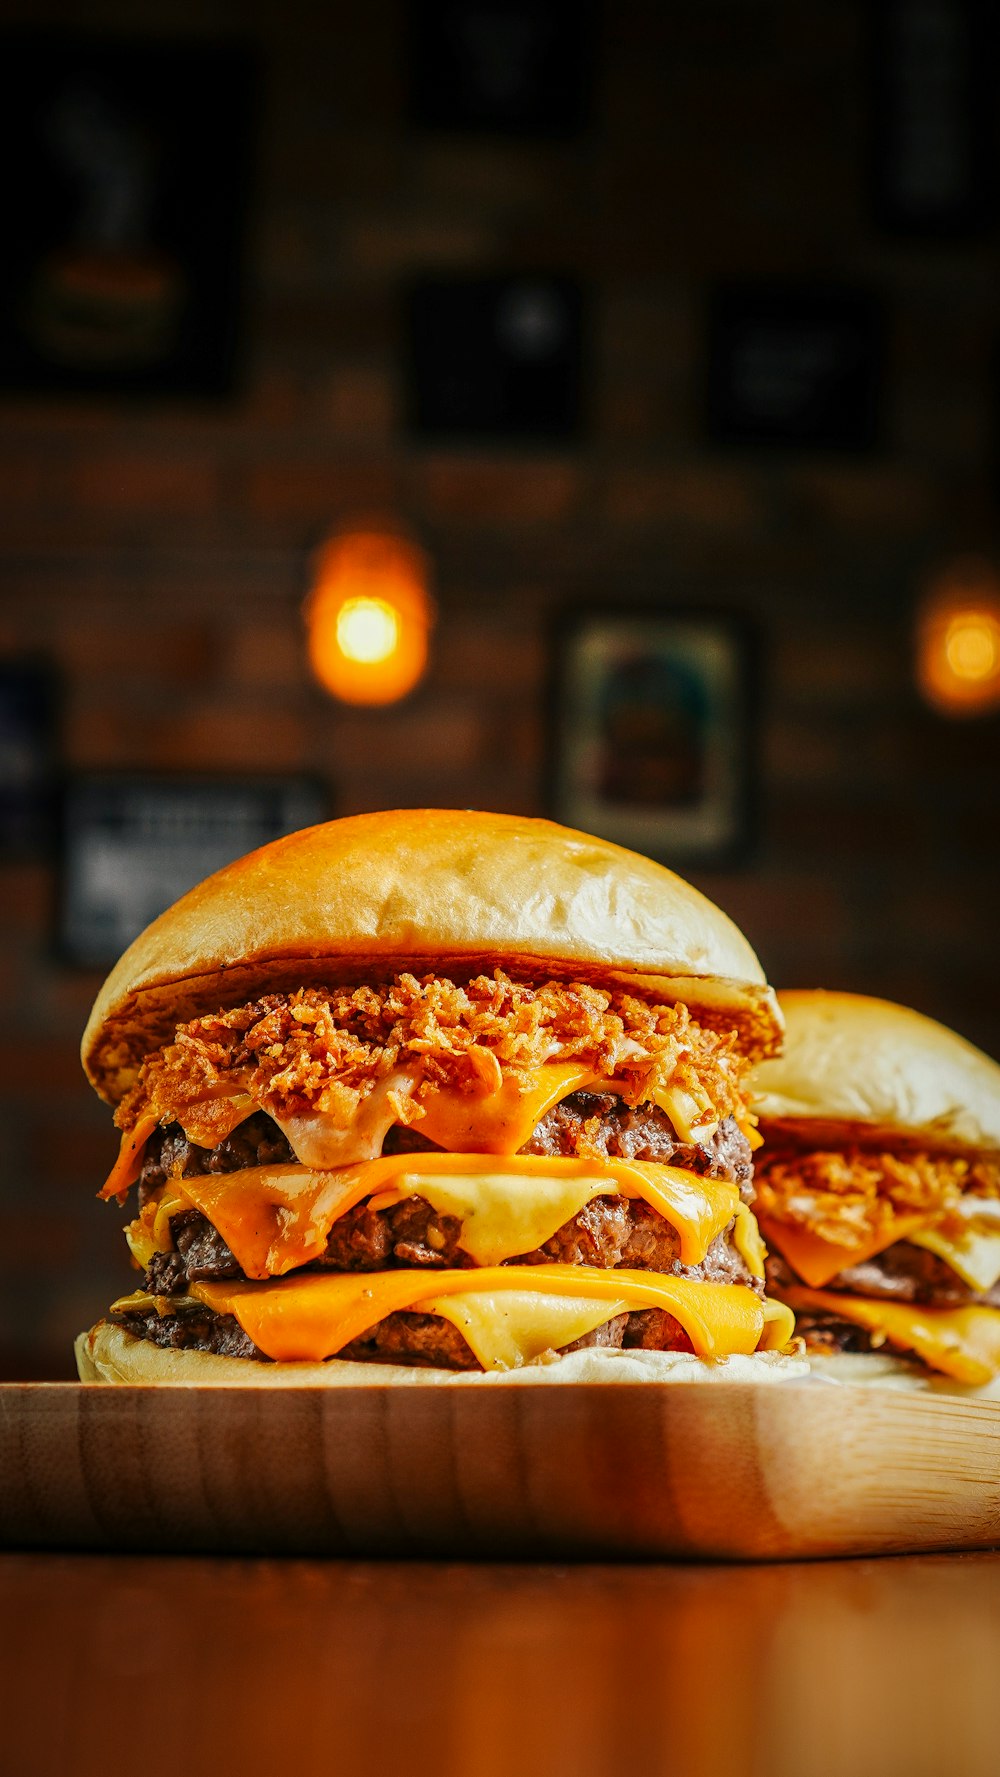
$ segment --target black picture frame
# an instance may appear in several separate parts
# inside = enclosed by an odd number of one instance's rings
[[[597,834],[677,868],[730,866],[745,862],[751,850],[756,797],[756,719],[759,660],[758,632],[746,617],[729,611],[680,606],[671,608],[595,608],[563,614],[554,626],[548,745],[548,800],[554,818],[573,828]]]
[[[917,238],[961,239],[978,237],[996,222],[997,210],[997,155],[1000,148],[996,119],[995,72],[1000,44],[1000,15],[992,0],[903,0],[872,0],[870,11],[869,158],[870,209],[877,228],[890,235]]]
[[[714,443],[727,446],[868,453],[879,442],[885,347],[885,322],[881,302],[868,290],[842,285],[766,282],[719,285],[710,298],[707,407],[709,436]]]
[[[407,110],[410,126],[416,129],[556,141],[575,138],[588,127],[593,109],[597,11],[595,0],[407,0],[406,25],[408,82]]]
[[[27,654],[0,657],[0,860],[11,861],[37,856],[49,856],[54,848],[60,762],[60,718],[62,695],[59,675],[52,661],[41,655]]]
[[[585,306],[582,288],[576,279],[543,271],[499,276],[415,279],[405,296],[407,427],[416,438],[444,442],[472,439],[516,443],[572,441],[584,424],[584,350]]]
[[[9,172],[4,202],[4,275],[0,285],[0,389],[37,393],[190,396],[224,396],[236,383],[244,234],[258,78],[257,54],[243,42],[146,38],[53,31],[12,30],[0,36],[0,155]]]
[[[262,844],[330,817],[332,793],[323,779],[306,774],[223,774],[143,773],[122,771],[78,774],[66,780],[61,791],[56,950],[62,961],[83,968],[109,968],[146,925],[204,877]]]

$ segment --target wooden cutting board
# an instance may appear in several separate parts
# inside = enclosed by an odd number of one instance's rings
[[[573,1382],[538,1388],[288,1388],[282,1389],[16,1384],[0,1387],[0,1541],[5,1547],[500,1557],[691,1557],[757,1559],[981,1548],[1000,1545],[1000,1407],[996,1403],[809,1382],[678,1387],[652,1381],[635,1386]]]

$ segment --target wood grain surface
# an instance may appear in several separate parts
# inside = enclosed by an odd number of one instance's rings
[[[133,1768],[143,1776],[331,1777],[694,1777],[996,1777],[1000,1737],[1000,1556],[964,1555],[758,1566],[530,1566],[41,1555],[0,1556],[0,1620],[6,1628],[0,1674],[0,1768],[11,1777],[103,1777]]]
[[[990,1547],[1000,1543],[1000,1408],[995,1404],[819,1384],[674,1386],[583,1383],[536,1388],[211,1389],[15,1384],[0,1389],[0,1536],[5,1547],[501,1557],[699,1557],[753,1559]]]

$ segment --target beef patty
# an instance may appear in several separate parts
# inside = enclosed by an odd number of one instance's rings
[[[976,1305],[1000,1308],[1000,1281],[987,1291],[979,1292],[963,1280],[939,1256],[906,1241],[899,1241],[875,1256],[839,1273],[822,1287],[825,1291],[946,1308]],[[771,1251],[766,1262],[768,1285],[779,1298],[785,1288],[799,1286],[799,1280],[779,1253]]]
[[[581,1153],[675,1165],[707,1177],[728,1179],[738,1184],[747,1202],[752,1201],[752,1150],[732,1116],[722,1121],[705,1147],[680,1141],[665,1113],[654,1105],[630,1107],[615,1094],[577,1091],[558,1103],[545,1114],[520,1152],[531,1155],[576,1157]],[[247,1167],[296,1162],[287,1138],[265,1112],[257,1112],[242,1123],[215,1148],[203,1148],[190,1141],[177,1123],[156,1129],[148,1140],[139,1180],[140,1204],[169,1178],[233,1172]],[[443,1150],[419,1133],[419,1127],[392,1126],[386,1134],[383,1154]]]
[[[395,1312],[336,1354],[340,1359],[461,1370],[478,1370],[482,1367],[459,1331],[443,1317],[415,1312]],[[269,1362],[233,1317],[185,1307],[175,1315],[161,1315],[154,1309],[124,1313],[112,1317],[125,1331],[163,1347],[199,1351],[218,1355]],[[673,1317],[658,1308],[621,1314],[561,1349],[563,1354],[593,1346],[615,1349],[639,1348],[691,1352],[690,1339]]]
[[[688,1277],[695,1280],[745,1284],[762,1295],[764,1284],[750,1272],[727,1231],[716,1236],[700,1265],[687,1267],[680,1263],[680,1239],[675,1229],[645,1203],[616,1195],[594,1199],[538,1249],[505,1261],[504,1265],[523,1266],[555,1263],[646,1270]],[[454,1217],[437,1215],[424,1200],[414,1197],[375,1213],[363,1203],[337,1219],[324,1254],[303,1270],[380,1271],[402,1268],[447,1269],[473,1268],[475,1262],[457,1246],[462,1224]],[[153,1254],[144,1283],[151,1295],[183,1295],[193,1282],[242,1280],[243,1271],[224,1239],[200,1212],[190,1209],[170,1218],[175,1250]]]

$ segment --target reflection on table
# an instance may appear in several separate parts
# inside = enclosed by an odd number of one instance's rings
[[[264,1772],[406,1773],[411,1777],[594,1777],[621,1772],[786,1777],[994,1777],[1000,1755],[1000,1555],[947,1556],[757,1567],[564,1567],[11,1555],[0,1558],[4,1769],[20,1777],[107,1777],[127,1763],[144,1777],[198,1770],[252,1777]]]

